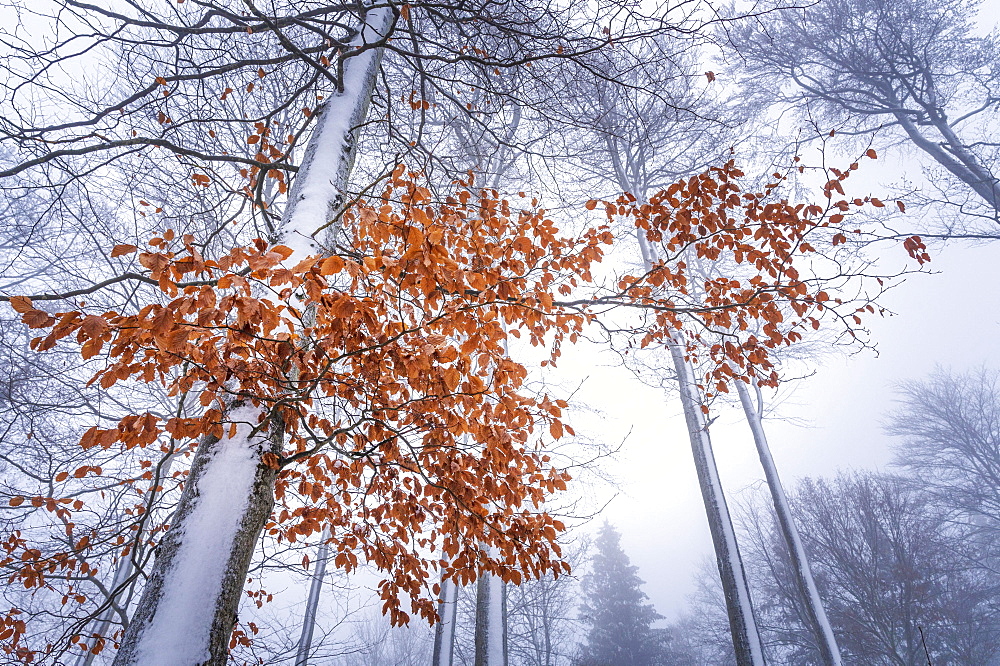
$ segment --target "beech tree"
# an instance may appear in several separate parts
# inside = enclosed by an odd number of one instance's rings
[[[573,433],[562,421],[563,402],[522,390],[527,370],[503,352],[507,335],[550,346],[552,363],[602,308],[628,306],[654,313],[643,344],[669,339],[689,319],[709,330],[759,320],[767,336],[707,348],[716,365],[706,379],[723,384],[746,372],[774,382],[768,351],[792,341],[834,302],[800,278],[794,258],[815,251],[803,238],[841,222],[823,206],[793,204],[740,188],[741,173],[732,162],[672,185],[639,207],[627,196],[603,203],[609,221],[632,220],[668,257],[643,272],[580,294],[614,236],[604,225],[567,235],[527,196],[504,199],[467,178],[436,197],[425,177],[392,162],[381,183],[349,184],[371,103],[391,116],[395,97],[375,95],[382,56],[408,64],[420,82],[443,80],[451,66],[498,70],[552,59],[569,62],[611,41],[593,25],[514,4],[502,15],[476,7],[298,4],[266,8],[194,3],[129,9],[132,14],[66,0],[31,9],[56,26],[52,48],[34,49],[23,34],[10,37],[17,57],[7,80],[15,109],[0,138],[14,152],[0,173],[10,192],[37,192],[67,208],[64,191],[122,200],[143,224],[128,243],[100,233],[65,282],[18,281],[3,298],[37,334],[33,350],[74,349],[85,362],[78,370],[98,392],[127,394],[147,386],[169,410],[127,400],[84,425],[77,462],[55,470],[24,493],[10,495],[0,566],[40,604],[60,608],[59,617],[16,603],[0,619],[2,648],[16,660],[59,659],[67,647],[96,654],[117,646],[116,663],[224,664],[229,649],[250,643],[255,627],[237,623],[241,598],[264,604],[267,591],[243,588],[260,533],[282,544],[329,532],[332,566],[350,572],[365,562],[380,570],[383,609],[397,625],[414,616],[435,620],[439,575],[465,585],[489,572],[508,582],[567,571],[556,540],[564,525],[545,511],[545,496],[565,488],[568,476],[540,451],[539,440]],[[684,290],[689,275],[677,249],[712,259],[729,253],[755,275],[716,283],[697,303]],[[93,50],[112,76],[79,86],[60,69]],[[126,583],[91,601],[110,569],[130,559]],[[141,579],[141,597],[131,614],[118,601]],[[419,115],[431,104],[416,92],[403,105]],[[22,528],[41,524],[54,539],[29,538]],[[296,168],[295,147],[306,134],[310,143]],[[687,352],[712,337],[688,334]],[[114,521],[83,520],[94,513],[115,515]],[[118,615],[108,627],[101,618],[109,607]],[[133,184],[150,199],[133,200]],[[162,206],[154,184],[167,186]]]
[[[111,185],[116,167],[127,173],[126,183],[137,173],[166,173],[172,182],[154,202],[193,188],[195,199],[212,201],[206,212],[222,214],[199,240],[201,256],[222,256],[231,237],[221,223],[245,216],[242,239],[258,233],[302,247],[313,245],[312,235],[339,213],[355,151],[337,155],[347,131],[363,121],[376,66],[357,66],[386,47],[389,30],[421,37],[398,50],[399,60],[413,64],[421,82],[434,78],[426,64],[434,62],[439,74],[450,65],[474,69],[525,65],[536,58],[570,59],[580,45],[582,52],[602,45],[604,37],[588,36],[586,20],[580,33],[544,12],[531,13],[531,31],[516,31],[527,18],[519,4],[498,23],[489,22],[471,35],[456,26],[482,11],[435,7],[425,14],[408,5],[402,12],[375,6],[369,14],[383,22],[361,22],[365,8],[318,3],[261,10],[218,3],[119,12],[72,1],[32,7],[29,11],[49,20],[70,38],[66,42],[55,32],[52,51],[37,51],[22,34],[11,34],[20,70],[12,66],[11,99],[18,113],[28,107],[17,100],[59,78],[58,65],[77,55],[72,44],[92,37],[92,49],[110,58],[96,61],[111,73],[98,95],[86,86],[60,85],[50,88],[73,114],[52,114],[44,119],[12,116],[4,129],[3,141],[18,148],[2,174],[24,190],[76,182],[87,176]],[[292,222],[279,226],[280,206],[272,205],[287,193],[293,146],[318,117],[337,123],[326,142],[340,166],[314,180],[313,189],[296,179],[300,194],[283,212]],[[497,59],[488,55],[491,29],[510,37],[515,60]],[[164,149],[178,158],[143,170],[144,148]],[[223,612],[213,639],[216,653],[229,642],[230,610]],[[84,294],[134,279],[127,272],[81,288]],[[239,597],[243,577],[238,566],[230,568],[229,605]],[[314,107],[331,92],[349,100],[320,113]],[[458,36],[462,42],[447,56],[438,47]],[[305,223],[295,213],[301,197],[308,200]],[[423,111],[427,102],[409,97],[409,111]],[[36,301],[68,296],[71,288],[60,294],[36,294]],[[167,216],[163,204],[141,212]],[[146,586],[146,597],[157,599],[156,586]],[[254,538],[241,545],[243,561]],[[57,135],[59,149],[44,149]],[[196,476],[185,487],[192,498]],[[207,167],[232,164],[231,172]],[[375,34],[365,36],[362,26],[374,27]],[[92,649],[99,650],[105,639],[100,635]],[[157,566],[166,567],[167,557],[159,557]],[[144,627],[144,622],[132,622],[133,629]],[[558,32],[540,30],[542,23]],[[30,12],[15,4],[15,11]]]
[[[678,171],[683,172],[700,159],[710,159],[717,147],[715,140],[727,135],[738,114],[726,109],[726,104],[690,82],[693,77],[691,63],[677,57],[662,66],[654,59],[628,72],[637,87],[623,92],[598,84],[588,103],[595,120],[592,129],[598,145],[589,156],[593,170],[644,202],[656,182]],[[738,544],[714,459],[705,410],[709,391],[704,391],[682,333],[666,340],[679,390],[731,620],[733,641],[739,663],[761,663],[763,655],[754,621],[750,592],[740,558]],[[790,544],[795,545],[797,537],[767,445],[763,429],[744,382],[737,381],[736,386],[752,429],[775,505]],[[839,664],[839,654],[810,575],[805,555],[800,547],[790,549],[797,562],[805,605],[811,608],[817,643],[822,646],[828,664]],[[740,270],[716,255],[706,262],[703,257],[687,255],[683,260],[692,265],[692,278],[684,289],[700,296],[716,282],[724,280]],[[661,256],[670,254],[657,246],[657,236],[642,233],[641,226],[637,235],[644,268],[651,272]],[[663,149],[679,134],[687,151],[681,157]],[[669,51],[669,41],[659,42],[658,51]],[[733,332],[734,339],[746,334],[745,328]],[[631,61],[610,66],[628,69]],[[751,377],[747,381],[757,388],[757,378]],[[713,76],[706,78],[711,86]]]

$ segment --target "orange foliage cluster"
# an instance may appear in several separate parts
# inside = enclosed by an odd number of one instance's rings
[[[464,584],[487,570],[517,584],[525,576],[567,571],[555,539],[564,525],[544,511],[545,496],[565,488],[570,475],[553,467],[541,448],[542,438],[574,433],[561,419],[566,403],[523,391],[527,370],[505,354],[508,335],[551,346],[553,360],[564,337],[572,343],[593,315],[593,306],[619,303],[653,310],[657,315],[642,344],[665,342],[693,316],[704,328],[687,339],[693,354],[705,346],[714,362],[708,378],[723,391],[726,382],[752,373],[774,383],[769,351],[800,338],[799,328],[819,324],[813,315],[836,301],[798,277],[794,256],[815,251],[805,238],[812,230],[837,224],[823,208],[770,201],[774,183],[763,194],[744,193],[734,181],[742,175],[731,163],[676,184],[639,206],[629,194],[606,206],[608,217],[628,216],[665,254],[649,273],[622,278],[614,297],[562,300],[592,279],[591,270],[613,239],[606,226],[563,238],[543,210],[518,210],[489,191],[472,193],[470,181],[439,203],[402,168],[396,169],[380,200],[359,203],[345,214],[342,244],[335,254],[288,263],[292,250],[260,241],[211,260],[202,256],[191,237],[165,234],[137,256],[163,296],[134,313],[44,312],[22,297],[11,300],[29,327],[50,330],[31,344],[42,351],[73,335],[85,359],[105,354],[108,362],[91,380],[106,388],[127,381],[162,382],[173,396],[196,397],[202,413],[163,420],[149,413],[125,416],[115,428],[87,430],[81,446],[143,451],[184,450],[206,435],[222,436],[231,402],[248,400],[266,411],[260,429],[280,428],[281,454],[263,453],[260,463],[281,469],[275,489],[278,505],[266,529],[277,540],[294,542],[330,526],[334,565],[348,571],[367,561],[385,572],[381,595],[395,624],[409,620],[400,599],[409,597],[412,611],[433,621],[439,571]],[[72,551],[45,555],[15,541],[0,560],[27,588],[49,585],[46,575],[75,570],[87,557],[87,542]],[[710,278],[694,287],[690,255],[711,263],[725,257],[750,269],[747,277]],[[12,615],[0,619],[4,650],[15,652],[24,626]],[[68,514],[64,500],[33,498]],[[77,469],[73,477],[103,474],[99,467]],[[116,246],[115,256],[139,251],[134,246]],[[723,332],[722,342],[705,340],[708,331]],[[161,533],[164,526],[153,526],[144,539]],[[143,479],[154,478],[147,459]]]
[[[834,191],[844,194],[841,184],[858,165],[853,163],[848,171],[833,170],[835,176],[824,187],[827,206],[794,204],[774,196],[785,176],[775,173],[762,192],[745,192],[737,182],[744,174],[731,162],[673,184],[641,204],[630,193],[604,204],[609,221],[622,217],[633,220],[651,245],[658,248],[662,257],[646,274],[622,277],[618,294],[603,300],[641,306],[657,313],[640,341],[641,346],[683,341],[692,357],[707,356],[706,398],[717,392],[728,392],[728,382],[755,378],[763,385],[777,386],[779,378],[772,359],[774,350],[802,339],[804,328],[820,328],[819,316],[830,306],[844,303],[816,286],[815,276],[802,276],[796,266],[803,255],[815,253],[818,243],[837,245],[846,239],[837,229],[850,207],[883,206],[881,201],[872,198],[832,201]],[[860,325],[858,313],[875,310],[869,302],[851,312],[852,322]],[[904,247],[921,262],[926,255],[915,254],[919,237]],[[700,271],[701,266],[722,263],[724,270]],[[689,325],[692,318],[700,325]]]
[[[280,455],[265,454],[261,463],[282,468],[275,491],[280,506],[267,530],[279,540],[295,541],[331,526],[335,565],[350,571],[363,559],[388,573],[381,592],[395,623],[409,618],[398,606],[401,595],[413,599],[413,611],[434,618],[432,572],[438,567],[465,584],[485,569],[517,583],[522,576],[565,571],[555,539],[563,524],[541,510],[546,495],[565,488],[569,475],[554,468],[539,448],[542,438],[573,431],[559,419],[566,402],[520,393],[527,371],[504,352],[507,335],[525,335],[534,345],[579,333],[587,318],[579,312],[564,312],[553,300],[576,279],[589,279],[589,270],[611,238],[603,229],[564,239],[542,210],[514,211],[508,202],[463,188],[444,202],[432,203],[429,192],[398,169],[381,200],[348,213],[349,251],[284,265],[292,251],[260,241],[213,260],[202,257],[191,236],[156,238],[138,258],[167,299],[131,314],[68,312],[50,315],[23,298],[12,301],[30,327],[50,330],[31,344],[42,351],[73,335],[85,358],[105,353],[108,363],[90,380],[107,389],[123,381],[162,382],[173,396],[198,397],[203,413],[163,420],[149,413],[125,416],[115,428],[90,428],[80,441],[83,447],[142,449],[171,438],[175,450],[205,435],[222,436],[230,400],[247,400],[269,411],[262,428],[281,422],[287,442]],[[45,583],[22,568],[14,576],[30,587]],[[138,251],[133,246],[118,246],[115,255]],[[488,558],[491,545],[500,555]]]

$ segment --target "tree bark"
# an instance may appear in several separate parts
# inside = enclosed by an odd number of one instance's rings
[[[685,357],[685,349],[682,341],[673,337],[668,345],[677,377],[679,391],[700,487],[707,515],[726,603],[733,645],[738,666],[761,666],[765,664],[761,642],[753,611],[752,601],[737,540],[716,465],[707,424],[704,418],[692,366]],[[654,264],[652,252],[641,228],[636,233],[645,268],[651,270]]]
[[[438,613],[440,618],[435,631],[435,639],[432,658],[432,666],[453,666],[454,643],[456,623],[458,586],[453,580],[443,578],[441,582],[441,596]]]
[[[726,602],[737,666],[761,666],[765,664],[761,643],[754,615],[750,593],[735,533],[716,466],[707,424],[704,419],[691,365],[686,359],[683,343],[673,340],[669,346],[678,379],[679,390],[703,500],[705,506]]]
[[[324,580],[330,545],[326,542],[329,537],[329,531],[325,528],[321,537],[322,541],[318,549],[303,620],[302,629],[296,652],[295,666],[307,666],[311,653],[312,640],[314,632],[320,596]]]
[[[797,587],[805,609],[807,622],[823,661],[828,666],[840,666],[842,662],[840,651],[817,590],[807,557],[792,516],[766,437],[761,418],[761,398],[759,388],[754,384],[757,395],[756,406],[744,381],[736,381],[736,386],[745,415],[753,435],[777,517],[779,526],[788,550]]]
[[[236,622],[246,575],[257,541],[274,505],[273,487],[278,471],[262,463],[264,452],[279,453],[284,434],[283,424],[274,418],[266,425],[253,422],[264,410],[236,404],[227,416],[240,424],[235,437],[205,437],[200,443],[171,525],[158,547],[155,563],[113,666],[193,666],[226,664],[230,637]],[[268,429],[253,435],[251,430],[259,425]],[[235,500],[237,507],[226,506]]]
[[[224,666],[250,561],[264,525],[273,507],[277,471],[261,463],[266,451],[281,454],[285,425],[272,416],[265,432],[249,439],[205,437],[199,444],[192,467],[169,531],[158,547],[157,557],[132,621],[123,639],[113,666]],[[342,88],[325,106],[307,149],[282,219],[279,237],[294,250],[288,261],[293,264],[318,250],[315,237],[331,220],[333,211],[341,205],[355,158],[357,144],[352,130],[365,119],[383,49],[370,47],[387,35],[393,14],[388,7],[368,12],[352,45],[363,50],[346,62]],[[192,536],[190,527],[215,519],[228,523],[235,533],[214,545],[205,567],[222,570],[217,580],[206,579],[203,571],[187,566],[191,556],[204,551]],[[207,478],[211,488],[219,484],[244,484],[246,503],[232,502],[218,515],[209,515],[212,503],[201,501],[201,487]],[[229,461],[234,451],[246,456],[248,449],[253,457],[251,471],[242,478],[233,472]],[[187,629],[179,632],[175,621],[182,620]],[[204,627],[196,621],[207,614]],[[228,409],[225,419],[232,419],[233,409]]]
[[[477,582],[477,595],[475,633],[475,666],[507,666],[508,661],[507,646],[507,625],[505,595],[505,585],[500,578],[489,574],[483,574]]]

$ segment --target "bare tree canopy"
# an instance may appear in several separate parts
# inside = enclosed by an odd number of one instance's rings
[[[1000,117],[1000,42],[996,33],[980,37],[975,30],[975,4],[953,0],[823,0],[801,8],[769,13],[741,25],[730,34],[731,44],[746,64],[746,78],[760,94],[818,116],[828,125],[865,136],[886,129],[896,141],[910,142],[934,161],[936,169],[928,181],[936,190],[916,196],[941,205],[945,216],[943,235],[973,238],[1000,238]]]

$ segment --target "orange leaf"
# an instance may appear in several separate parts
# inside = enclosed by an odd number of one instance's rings
[[[271,248],[271,251],[278,253],[282,258],[283,260],[289,258],[293,254],[293,250],[287,246],[281,245],[276,245]]]
[[[26,497],[18,495],[14,497],[9,500],[9,504],[11,507],[15,507],[19,506],[24,503]]]
[[[334,255],[324,260],[321,265],[320,272],[321,275],[330,275],[338,273],[343,269],[345,264],[342,258],[337,255]]]
[[[137,246],[128,244],[119,244],[114,246],[111,253],[111,257],[116,257],[135,252],[137,250]]]
[[[25,296],[14,296],[10,298],[10,304],[15,311],[23,314],[28,312],[34,310],[31,299]]]
[[[55,318],[41,310],[34,309],[28,312],[27,312],[22,315],[22,321],[31,329],[43,328],[49,326],[55,322]]]

